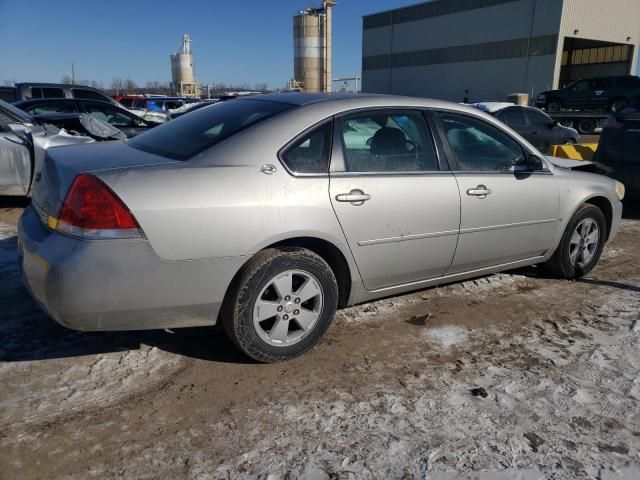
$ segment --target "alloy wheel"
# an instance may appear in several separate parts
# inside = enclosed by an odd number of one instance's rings
[[[570,260],[573,265],[583,268],[590,263],[597,251],[599,243],[599,225],[593,218],[584,218],[577,226],[570,240],[569,255]]]
[[[280,347],[289,346],[298,342],[315,327],[322,312],[324,296],[321,285],[315,277],[309,273],[301,270],[288,270],[277,275],[268,281],[259,294],[253,308],[253,324],[257,334],[264,341],[270,345]]]

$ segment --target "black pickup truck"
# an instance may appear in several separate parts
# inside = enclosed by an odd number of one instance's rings
[[[640,97],[640,78],[636,76],[609,76],[578,80],[561,89],[542,92],[537,97],[535,103],[536,107],[545,109],[549,112],[557,112],[563,110],[604,110],[614,112],[622,111],[632,100]]]

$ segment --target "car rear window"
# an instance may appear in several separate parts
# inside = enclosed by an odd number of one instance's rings
[[[182,161],[190,158],[221,141],[257,123],[294,107],[290,104],[277,102],[256,100],[231,100],[194,111],[137,136],[129,142],[130,147],[169,158]]]

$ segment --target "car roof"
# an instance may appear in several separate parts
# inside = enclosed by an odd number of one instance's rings
[[[307,106],[323,104],[330,104],[337,110],[344,108],[355,109],[353,108],[400,107],[439,108],[465,110],[464,106],[451,102],[426,98],[381,94],[359,93],[315,93],[287,92],[285,93],[264,94],[238,97],[232,101],[270,101],[284,103],[297,106]],[[478,111],[469,106],[467,111]]]

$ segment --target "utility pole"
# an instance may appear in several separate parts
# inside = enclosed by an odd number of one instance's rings
[[[72,84],[75,84],[75,77],[74,64],[75,63],[71,62],[71,74]]]

